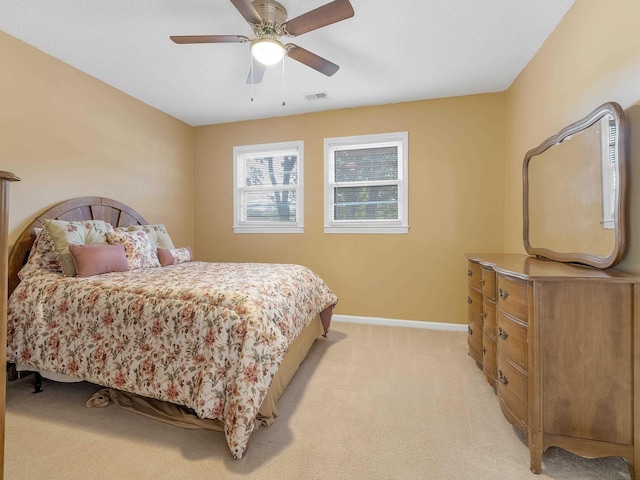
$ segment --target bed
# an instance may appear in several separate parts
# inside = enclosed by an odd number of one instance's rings
[[[84,197],[62,202],[39,215],[16,240],[9,257],[9,284],[7,361],[51,379],[86,381],[120,391],[185,407],[197,417],[220,423],[233,457],[239,460],[247,449],[251,433],[259,422],[269,425],[277,414],[276,403],[316,339],[327,334],[337,299],[320,277],[301,265],[210,263],[191,260],[189,249],[164,246],[161,225],[150,226],[140,214],[120,202],[102,197]],[[136,263],[149,252],[130,245],[132,239],[155,253],[171,252],[162,265]],[[67,240],[67,251],[63,255],[56,232],[57,227],[85,235],[80,241]],[[89,235],[95,234],[109,241],[89,242]],[[68,259],[77,270],[66,272]],[[121,266],[122,251],[128,264]]]

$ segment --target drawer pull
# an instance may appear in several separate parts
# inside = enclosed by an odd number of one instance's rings
[[[473,334],[473,331],[471,327],[469,325],[468,328],[468,334],[471,335]]]
[[[507,290],[503,290],[501,287],[499,290],[499,297],[504,300],[506,300],[509,295],[509,293]]]
[[[481,282],[480,282],[482,287],[484,287],[486,283],[487,282],[483,279],[482,278]]]
[[[483,347],[482,350],[483,355],[486,355],[487,351],[486,347]]]
[[[473,275],[473,271],[470,269],[468,269],[468,274],[467,272],[468,277],[471,277]]]
[[[505,376],[501,370],[499,370],[499,380],[503,385],[507,385],[509,382],[506,376]]]
[[[469,296],[468,297],[467,302],[468,304],[472,304],[473,302],[472,298]]]
[[[488,315],[487,312],[483,310],[482,315],[482,317],[486,319]]]
[[[499,333],[498,336],[503,339],[505,340],[508,338],[508,334],[506,330],[503,330],[500,326],[498,329]]]

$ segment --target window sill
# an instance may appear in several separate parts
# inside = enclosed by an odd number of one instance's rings
[[[304,227],[296,227],[292,226],[280,227],[274,227],[240,226],[233,226],[234,233],[241,234],[300,234],[304,233]]]
[[[329,234],[407,234],[409,230],[409,226],[388,226],[390,227],[376,226],[367,227],[359,226],[324,226],[324,233]]]

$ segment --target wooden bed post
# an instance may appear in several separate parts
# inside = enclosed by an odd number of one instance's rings
[[[0,359],[6,364],[7,321],[8,279],[8,224],[9,202],[9,182],[21,180],[13,174],[5,171],[0,171],[0,279]],[[0,480],[4,479],[4,454],[5,432],[6,376],[6,369],[4,365],[0,370]]]

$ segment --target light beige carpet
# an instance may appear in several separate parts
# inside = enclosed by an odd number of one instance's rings
[[[280,416],[271,427],[261,427],[253,434],[249,450],[242,460],[233,461],[221,432],[185,430],[142,417],[114,406],[86,409],[85,402],[99,387],[88,384],[58,384],[44,380],[43,393],[32,394],[32,379],[27,378],[7,384],[5,479],[192,479],[324,479],[456,479],[543,480],[548,479],[617,480],[630,478],[625,462],[620,458],[582,459],[554,447],[544,454],[542,475],[530,473],[527,444],[502,416],[494,390],[484,381],[481,371],[466,353],[466,333],[334,323],[328,339],[318,341],[279,403]]]

